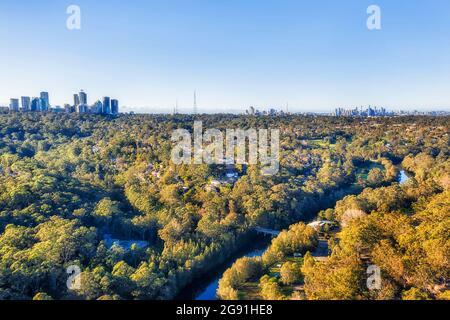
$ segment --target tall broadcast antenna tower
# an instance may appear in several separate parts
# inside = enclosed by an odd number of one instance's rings
[[[198,110],[196,109],[198,109],[197,104],[197,95],[195,90],[194,92],[194,102],[193,106],[194,110],[194,114],[197,114]]]
[[[174,115],[178,114],[178,107],[179,109],[178,104],[178,100],[177,98],[176,103],[174,109]]]

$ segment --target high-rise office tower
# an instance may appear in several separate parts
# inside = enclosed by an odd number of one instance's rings
[[[31,111],[39,111],[40,109],[40,99],[36,97],[33,97],[31,103]]]
[[[111,101],[110,97],[104,97],[103,100],[103,108],[102,113],[106,114],[110,114],[111,112]]]
[[[76,108],[77,112],[80,113],[84,113],[88,112],[88,106],[85,104],[79,104]]]
[[[111,112],[113,115],[117,115],[119,112],[119,103],[117,99],[112,99],[111,102]]]
[[[45,99],[46,98],[39,98],[39,102],[40,100],[39,104],[40,108],[39,111],[47,111],[47,103]]]
[[[22,111],[29,111],[31,107],[31,101],[30,97],[24,96],[22,96],[21,99]]]
[[[74,94],[74,105],[75,107],[79,105],[80,103],[79,95],[78,94]]]
[[[15,99],[11,98],[10,100],[10,104],[9,107],[10,111],[19,111],[19,99]]]
[[[41,105],[41,111],[48,111],[50,109],[49,96],[48,92],[42,92],[40,93]]]
[[[103,107],[103,105],[101,101],[99,99],[98,101],[94,103],[94,104],[91,108],[91,112],[97,114],[98,114],[102,113]]]
[[[87,105],[87,95],[82,89],[79,94],[79,103],[82,104]]]
[[[68,113],[72,113],[73,111],[73,106],[72,106],[69,104],[65,104],[64,107],[65,112]]]

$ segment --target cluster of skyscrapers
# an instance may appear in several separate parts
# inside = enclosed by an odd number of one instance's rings
[[[246,115],[259,116],[282,116],[288,114],[287,110],[286,112],[282,110],[278,110],[274,108],[270,108],[267,110],[261,111],[257,109],[256,110],[254,106],[250,106],[245,112]]]
[[[48,92],[41,92],[39,97],[35,97],[31,98],[27,96],[24,96],[19,99],[10,99],[9,111],[21,111],[25,112],[29,111],[40,112],[46,112],[50,111],[54,112],[79,113],[107,114],[116,115],[119,113],[119,104],[118,100],[108,97],[104,97],[102,101],[98,100],[92,105],[88,105],[88,96],[82,89],[80,92],[74,95],[73,105],[69,104],[65,104],[63,109],[59,106],[51,107]]]
[[[19,99],[13,99],[15,98],[10,99],[10,103],[9,108],[12,111],[49,111],[50,109],[49,95],[48,92],[41,92],[39,97],[35,97],[31,98],[27,96],[21,97],[19,104]],[[20,109],[20,102],[22,107]]]
[[[336,108],[334,112],[333,113],[334,116],[341,117],[380,117],[393,116],[397,114],[394,112],[388,111],[384,108],[373,107],[369,106],[370,107],[362,108],[364,107],[350,109],[340,108]]]
[[[108,114],[117,115],[119,112],[119,104],[118,100],[107,97],[103,97],[102,101],[98,100],[92,105],[88,105],[87,95],[82,89],[78,94],[74,94],[74,104],[72,105],[66,104],[64,108],[65,108],[66,112],[88,113],[101,114]]]
[[[338,117],[380,117],[403,116],[446,116],[450,114],[449,112],[445,111],[416,111],[418,110],[410,111],[405,111],[401,110],[397,111],[388,111],[384,108],[379,108],[370,106],[366,108],[361,107],[359,108],[346,109],[344,108],[336,108],[332,115]]]

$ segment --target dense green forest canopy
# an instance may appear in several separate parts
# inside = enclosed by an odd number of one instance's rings
[[[349,188],[356,194],[367,188],[359,197],[345,201],[359,203],[358,208],[367,214],[376,211],[367,223],[380,228],[377,218],[390,220],[386,215],[409,209],[407,226],[424,229],[410,234],[411,240],[392,238],[402,243],[400,256],[406,253],[414,259],[419,258],[408,242],[417,237],[425,239],[433,223],[444,220],[444,230],[429,241],[448,241],[448,192],[444,200],[433,197],[449,188],[448,146],[449,117],[344,118],[292,115],[269,117],[226,115],[122,115],[118,117],[44,113],[0,113],[0,299],[171,299],[195,278],[211,270],[251,240],[256,226],[280,229],[299,221],[307,221],[345,195],[343,191]],[[204,128],[230,129],[275,128],[280,130],[280,172],[273,176],[261,176],[257,166],[175,165],[170,161],[172,131],[178,128],[192,130],[195,120],[202,120]],[[315,244],[315,235],[300,225],[295,229],[297,250],[306,250]],[[404,168],[414,174],[413,187],[404,190],[392,184],[398,176],[398,165],[403,162]],[[387,268],[395,268],[378,256],[390,244],[376,240],[367,245],[376,261]],[[77,265],[82,272],[80,289],[67,287],[67,267]],[[402,282],[415,288],[421,280],[407,274],[404,279],[392,276],[392,284]],[[430,262],[433,268],[448,267],[448,256],[435,252],[441,262]],[[447,201],[443,214],[433,206],[427,206],[422,197],[429,197],[431,203]],[[344,215],[339,205],[328,214],[329,219],[340,222]],[[379,197],[393,203],[371,203],[371,190],[383,190]],[[264,282],[269,296],[274,283],[265,277]],[[225,178],[230,170],[238,174],[238,179],[230,181]],[[342,298],[363,296],[357,290],[344,294]],[[284,273],[292,277],[294,266],[286,266]],[[320,271],[309,269],[303,273],[307,277]],[[317,297],[334,298],[328,291]],[[432,220],[427,214],[445,215]],[[434,243],[424,241],[424,246],[433,247]],[[262,273],[264,266],[252,266]]]
[[[225,272],[219,283],[218,295],[223,299],[244,299],[293,300],[392,299],[420,300],[439,299],[450,299],[449,281],[450,273],[450,160],[442,154],[436,157],[424,152],[414,155],[407,155],[401,165],[411,176],[405,183],[364,189],[360,194],[347,196],[333,208],[321,211],[317,217],[328,224],[320,228],[302,223],[295,224],[275,238],[262,257],[244,258],[239,260]],[[377,288],[370,287],[370,271],[374,266],[379,270],[379,283]],[[318,241],[328,241],[328,254],[320,253]],[[301,257],[296,257],[296,253],[305,254]]]

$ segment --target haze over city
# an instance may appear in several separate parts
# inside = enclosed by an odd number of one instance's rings
[[[314,2],[284,1],[226,1],[133,1],[133,6],[120,1],[97,2],[82,0],[75,2],[81,8],[81,30],[68,30],[66,26],[68,1],[23,2],[4,0],[0,2],[0,39],[3,45],[0,54],[0,105],[7,105],[10,98],[35,95],[42,91],[50,91],[52,104],[61,106],[72,101],[73,93],[85,88],[93,98],[111,95],[120,100],[122,111],[151,112],[172,112],[178,100],[180,112],[192,112],[194,90],[197,94],[199,112],[242,112],[251,105],[259,108],[284,107],[288,102],[290,111],[332,112],[334,108],[376,105],[396,110],[450,110],[450,42],[450,3],[444,0],[411,2],[379,0],[375,2],[381,9],[382,30],[368,30],[366,9],[374,1],[322,1],[320,5]]]

